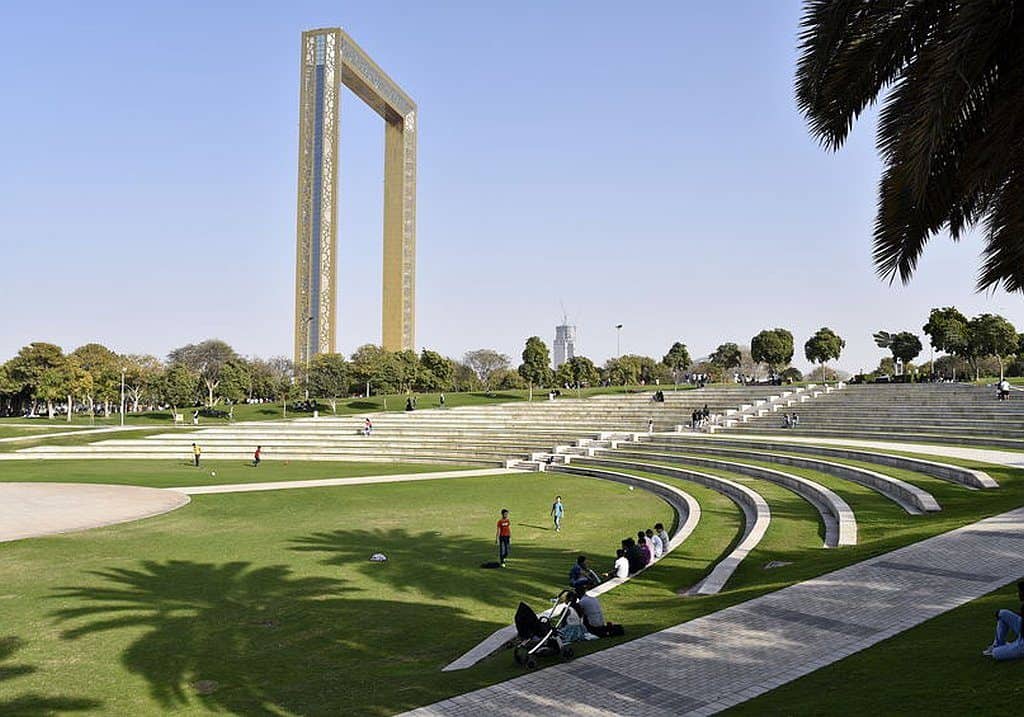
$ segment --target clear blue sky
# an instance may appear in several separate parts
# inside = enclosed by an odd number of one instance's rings
[[[931,306],[954,304],[966,313],[997,311],[1024,329],[1021,299],[972,291],[980,240],[932,242],[911,287],[891,287],[875,278],[869,256],[877,164],[873,122],[862,123],[844,151],[830,155],[813,144],[791,98],[798,0],[714,2],[270,2],[56,2],[6,4],[0,12],[0,158],[0,252],[3,268],[0,358],[32,340],[51,340],[68,348],[96,339],[120,351],[165,353],[177,345],[211,336],[226,339],[244,354],[292,354],[298,46],[301,29],[342,25],[420,104],[417,343],[457,356],[470,348],[493,347],[518,357],[524,337],[537,333],[550,343],[562,302],[579,327],[580,351],[600,362],[615,352],[615,323],[623,323],[622,350],[661,356],[675,339],[702,356],[727,339],[744,343],[761,328],[783,326],[795,332],[801,365],[803,341],[817,328],[829,324],[848,340],[844,369],[873,368],[882,354],[869,337],[877,329],[919,331]],[[342,105],[339,350],[379,341],[382,129],[379,119],[347,90]]]

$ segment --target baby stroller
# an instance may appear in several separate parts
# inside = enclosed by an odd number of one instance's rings
[[[562,641],[558,631],[567,621],[571,608],[564,598],[573,591],[564,589],[554,600],[555,606],[549,615],[539,616],[525,603],[521,602],[515,614],[514,620],[519,640],[514,649],[514,659],[518,665],[533,669],[537,666],[536,656],[558,655],[564,660],[570,660],[574,655],[573,648]]]

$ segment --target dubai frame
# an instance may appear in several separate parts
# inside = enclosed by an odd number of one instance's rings
[[[416,105],[341,28],[321,28],[302,33],[300,86],[296,277],[295,366],[305,366],[314,355],[336,351],[337,200],[340,97],[340,85],[344,85],[385,119],[384,172],[382,347],[388,350],[414,349],[415,297]]]

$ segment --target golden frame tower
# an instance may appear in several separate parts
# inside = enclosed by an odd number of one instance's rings
[[[315,354],[336,352],[337,197],[340,97],[340,85],[344,85],[380,115],[385,123],[382,320],[382,346],[389,351],[415,348],[416,105],[341,28],[321,28],[302,33],[300,84],[296,278],[295,365],[304,366]]]

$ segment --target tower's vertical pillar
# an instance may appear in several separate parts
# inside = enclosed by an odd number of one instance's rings
[[[317,353],[334,352],[336,343],[335,304],[336,290],[336,243],[337,209],[336,192],[338,172],[338,122],[340,107],[340,30],[330,29],[303,32],[300,78],[299,143],[296,267],[295,360],[297,367],[302,367]]]
[[[383,231],[382,347],[387,350],[415,350],[415,299],[416,129],[416,114],[414,109],[401,118],[385,120],[384,212]]]

